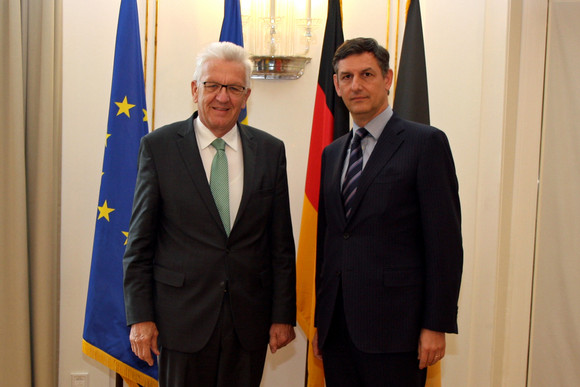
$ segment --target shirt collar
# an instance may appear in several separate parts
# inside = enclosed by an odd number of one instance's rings
[[[198,116],[195,120],[194,124],[196,132],[198,144],[200,149],[204,149],[211,145],[212,142],[217,138],[202,122]],[[231,149],[237,152],[240,146],[239,138],[239,134],[237,129],[237,125],[234,125],[231,130],[226,133],[222,138]]]
[[[374,118],[368,123],[364,127],[375,140],[379,138],[386,125],[392,116],[393,115],[393,111],[391,107],[387,105],[387,108]],[[353,122],[353,134],[360,128],[357,124]]]

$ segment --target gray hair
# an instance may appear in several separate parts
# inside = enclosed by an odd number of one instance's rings
[[[213,42],[197,55],[196,68],[193,77],[194,81],[199,82],[203,74],[205,64],[212,60],[219,59],[238,63],[244,66],[246,77],[246,87],[250,86],[250,79],[253,65],[246,50],[242,47],[230,42]]]

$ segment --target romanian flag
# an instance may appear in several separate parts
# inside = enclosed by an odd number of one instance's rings
[[[393,110],[402,117],[409,120],[426,124],[430,124],[428,93],[424,44],[421,18],[419,0],[409,0],[406,9],[406,21],[398,73]],[[441,361],[428,368],[426,387],[441,387]]]
[[[224,7],[224,16],[219,41],[227,41],[238,45],[242,47],[244,46],[243,39],[243,34],[241,14],[240,0],[225,0]],[[247,116],[247,109],[244,107],[241,111],[238,119],[241,123],[246,124],[248,123]]]
[[[116,42],[109,113],[100,190],[97,211],[90,276],[86,307],[82,349],[86,355],[102,363],[123,377],[130,386],[157,386],[157,365],[150,367],[132,353],[129,339],[129,328],[126,323],[123,292],[123,272],[122,261],[128,234],[137,170],[138,150],[141,137],[148,132],[147,114],[137,6],[136,0],[121,0]]]
[[[297,321],[306,335],[310,344],[314,334],[315,284],[316,250],[316,237],[321,161],[323,148],[337,138],[348,132],[349,128],[349,113],[341,98],[336,94],[333,83],[333,75],[332,60],[335,51],[344,40],[342,28],[342,16],[340,0],[329,0],[327,21],[324,36],[316,95],[310,145],[306,183],[297,259]],[[307,387],[324,386],[324,374],[321,362],[312,355],[312,347],[308,344]]]

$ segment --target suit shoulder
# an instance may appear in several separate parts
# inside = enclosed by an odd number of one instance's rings
[[[345,145],[345,142],[349,141],[349,136],[351,136],[351,131],[350,131],[345,134],[332,141],[332,142],[325,147],[323,152],[332,152],[337,151],[335,150],[341,151]]]
[[[192,123],[192,117],[188,118],[188,119],[171,123],[154,130],[147,134],[144,138],[147,141],[161,141],[161,139],[173,137],[176,133],[184,133]]]
[[[451,158],[451,147],[447,135],[441,130],[436,127],[410,121],[405,121],[406,128],[403,133],[406,141],[416,147],[423,154],[437,152],[443,152],[443,154],[448,154]]]
[[[402,129],[414,131],[421,135],[432,135],[436,133],[444,133],[443,131],[433,126],[412,121],[404,119],[400,117],[395,114],[388,123],[392,124],[395,127]]]
[[[433,126],[415,123],[416,125],[415,130],[418,137],[423,139],[429,142],[434,141],[438,143],[448,143],[448,139],[445,132]]]
[[[271,146],[276,145],[281,146],[285,146],[282,140],[265,131],[248,125],[240,124],[241,131],[247,136],[254,139],[259,142],[268,144]]]

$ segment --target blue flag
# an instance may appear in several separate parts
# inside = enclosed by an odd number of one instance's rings
[[[106,136],[103,167],[97,213],[83,336],[83,352],[121,375],[126,381],[146,386],[157,386],[157,365],[150,367],[132,353],[129,339],[129,329],[126,323],[123,293],[123,271],[122,260],[128,235],[137,170],[138,152],[141,137],[148,133],[146,102],[137,5],[135,0],[121,0],[116,42],[108,123]]]
[[[224,7],[224,16],[219,41],[227,41],[238,45],[244,48],[243,38],[243,34],[241,14],[240,0],[225,0]],[[247,125],[247,109],[243,108],[240,113],[238,120]]]

